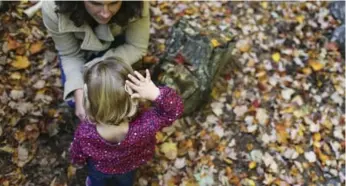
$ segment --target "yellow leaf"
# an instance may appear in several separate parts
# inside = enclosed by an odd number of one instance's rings
[[[298,154],[303,154],[304,153],[304,149],[300,146],[296,145],[295,147],[295,151],[296,150]]]
[[[163,152],[168,159],[173,160],[177,157],[177,144],[172,142],[165,142],[167,143],[163,143],[160,147],[160,151]]]
[[[281,54],[277,52],[273,54],[272,55],[272,60],[277,63],[279,62],[281,57],[280,55]]]
[[[263,7],[261,8],[267,9],[268,7],[268,2],[262,2],[259,4]]]
[[[35,54],[41,51],[42,51],[43,47],[43,42],[39,41],[35,43],[30,46],[30,52],[31,54]]]
[[[253,180],[246,178],[245,180],[245,184],[248,186],[256,186],[256,184]]]
[[[13,153],[14,151],[14,149],[8,145],[5,146],[0,148],[0,151],[3,151],[9,153]]]
[[[220,94],[218,90],[216,89],[218,88],[213,88],[211,94],[212,98],[217,99],[218,98]]]
[[[313,60],[309,60],[309,62],[308,62],[310,66],[311,66],[314,71],[318,71],[324,68],[324,65],[320,63],[317,61]]]
[[[315,133],[313,136],[314,141],[320,141],[321,139],[321,134],[319,133]]]
[[[156,139],[158,143],[163,141],[164,136],[163,136],[162,132],[158,132],[156,135]]]
[[[254,169],[256,167],[257,163],[255,161],[251,161],[249,164],[249,169]]]
[[[250,143],[246,145],[247,149],[247,150],[251,151],[253,148],[254,147],[253,144]]]
[[[219,40],[213,39],[211,41],[212,45],[214,48],[220,46],[221,44],[217,41]]]
[[[293,113],[295,111],[295,107],[294,106],[290,106],[282,110],[283,113]]]
[[[310,75],[312,72],[311,68],[307,67],[306,67],[302,69],[302,72],[306,75]]]
[[[303,23],[305,18],[304,15],[300,15],[296,17],[296,21],[300,23],[301,25]]]
[[[228,158],[224,158],[223,160],[228,164],[229,164],[229,165],[233,163],[233,161],[232,160]]]
[[[18,69],[25,69],[29,67],[30,65],[28,58],[25,56],[16,56],[16,57],[15,61],[11,63],[12,66]]]
[[[16,80],[22,79],[21,78],[21,76],[19,72],[13,72],[15,73],[11,73],[10,78]]]
[[[74,166],[70,165],[69,165],[67,173],[67,176],[69,180],[76,174],[76,168]]]

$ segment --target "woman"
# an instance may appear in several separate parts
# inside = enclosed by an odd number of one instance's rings
[[[88,66],[100,60],[90,61],[96,57],[117,57],[121,58],[128,63],[132,64],[141,59],[146,53],[148,45],[149,37],[150,18],[149,11],[149,2],[129,1],[106,1],[87,0],[78,2],[66,1],[43,1],[42,12],[43,22],[54,41],[56,49],[58,50],[60,63],[62,70],[62,78],[64,86],[64,99],[70,106],[75,107],[75,113],[79,119],[83,120],[85,116],[85,111],[82,104],[83,100],[83,80],[82,76],[84,65]]]

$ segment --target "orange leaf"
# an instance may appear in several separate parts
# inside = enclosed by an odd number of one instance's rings
[[[15,61],[11,63],[12,66],[18,69],[25,69],[29,67],[30,65],[28,58],[25,56],[16,56],[16,57]]]
[[[148,64],[154,64],[158,62],[158,59],[154,56],[144,56],[143,59],[143,63]]]
[[[35,43],[30,46],[30,53],[33,54],[40,53],[38,52],[42,51],[43,47],[43,42],[39,41]]]
[[[289,135],[287,131],[286,132],[286,127],[284,125],[278,124],[280,125],[276,125],[276,130],[278,134],[278,141],[281,143],[286,144],[288,143],[287,139],[288,141]]]
[[[308,62],[311,67],[312,67],[314,71],[318,71],[324,68],[324,65],[321,63],[317,61],[313,60],[309,60]]]
[[[13,39],[11,38],[13,37],[8,37],[8,41],[7,39],[8,45],[8,50],[13,50],[18,48],[22,45],[20,43]]]

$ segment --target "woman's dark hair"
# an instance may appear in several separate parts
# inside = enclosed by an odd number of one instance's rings
[[[81,26],[82,25],[86,22],[88,24],[92,27],[96,26],[97,23],[87,11],[84,5],[84,1],[56,1],[57,8],[56,12],[58,13],[65,14],[69,14],[69,17],[77,27]],[[143,7],[143,1],[123,1],[121,6],[119,10],[113,17],[110,22],[115,23],[121,26],[123,26],[127,25],[130,19],[134,18],[141,17],[141,15]]]

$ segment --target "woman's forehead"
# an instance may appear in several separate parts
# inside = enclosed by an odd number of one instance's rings
[[[112,3],[118,2],[120,0],[88,0],[86,1],[94,2],[105,5]]]

